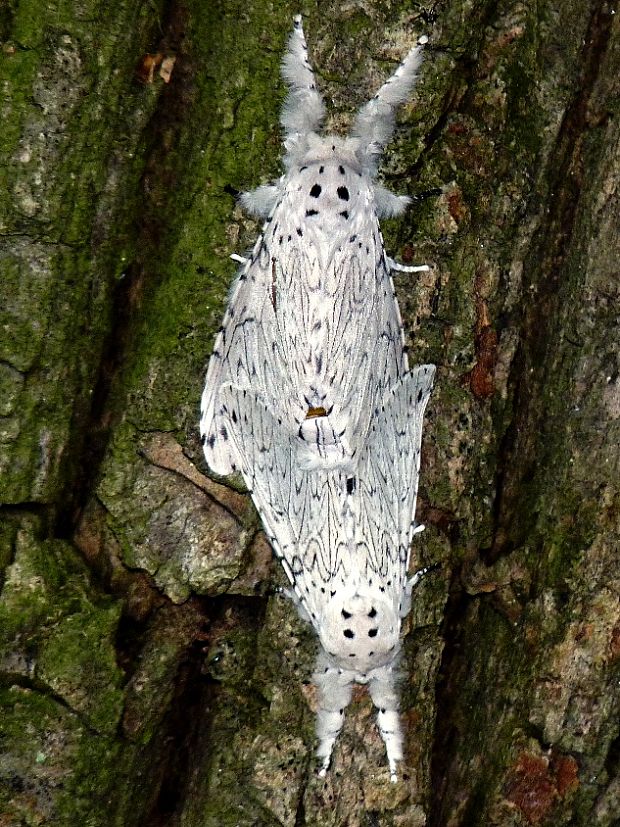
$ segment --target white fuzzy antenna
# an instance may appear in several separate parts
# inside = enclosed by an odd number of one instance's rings
[[[307,47],[303,29],[301,15],[295,15],[294,20],[294,29],[289,39],[288,49],[282,61],[282,75],[289,85],[289,91],[285,100],[281,116],[281,122],[287,138],[302,135],[317,131],[325,115],[325,106],[317,89],[313,71],[308,59]]]
[[[408,99],[417,79],[417,73],[422,61],[422,49],[428,39],[425,35],[418,39],[418,45],[411,49],[397,70],[370,101],[362,107],[355,120],[351,133],[352,137],[360,138],[361,146],[358,154],[370,172],[374,173],[384,147],[389,143],[394,130],[396,109]]]

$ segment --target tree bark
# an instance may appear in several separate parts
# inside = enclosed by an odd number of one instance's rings
[[[620,339],[618,335],[620,41],[617,3],[596,0],[417,4],[404,9],[388,3],[302,5],[311,54],[336,132],[383,81],[420,33],[431,37],[420,81],[381,170],[390,189],[415,196],[406,218],[385,225],[387,250],[401,260],[431,263],[430,273],[395,279],[413,363],[435,362],[440,368],[425,424],[418,519],[428,527],[412,550],[416,565],[442,564],[419,585],[404,640],[402,710],[407,745],[404,777],[392,785],[369,697],[361,690],[351,706],[326,779],[316,777],[312,669],[317,640],[274,586],[286,585],[246,493],[208,476],[196,428],[204,372],[235,269],[228,254],[245,250],[260,229],[237,208],[233,195],[280,174],[278,114],[284,92],[278,68],[294,10],[265,3],[12,1],[0,11],[2,102],[0,240],[0,825],[154,826],[277,825],[418,826],[617,825],[620,810],[619,711],[620,703]]]

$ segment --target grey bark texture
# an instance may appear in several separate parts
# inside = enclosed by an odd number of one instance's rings
[[[620,497],[619,176],[620,27],[617,3],[594,0],[402,3],[240,3],[10,0],[0,9],[0,297],[0,825],[159,827],[423,826],[620,825]],[[284,585],[247,494],[208,477],[197,433],[198,405],[206,365],[235,270],[228,254],[245,250],[260,228],[238,209],[231,191],[249,189],[280,174],[279,63],[294,12],[303,11],[311,54],[336,132],[383,81],[422,32],[430,39],[420,81],[381,170],[392,190],[419,196],[405,218],[385,224],[388,251],[402,260],[430,263],[431,272],[395,279],[413,363],[436,362],[439,373],[426,420],[418,513],[428,530],[414,542],[414,564],[442,564],[418,586],[404,641],[402,707],[407,755],[402,779],[392,784],[366,692],[355,695],[326,780],[317,778],[314,757],[313,635],[273,586]]]

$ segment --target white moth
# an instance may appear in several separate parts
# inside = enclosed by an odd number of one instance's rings
[[[209,364],[201,405],[201,433],[207,463],[216,474],[231,474],[240,461],[230,440],[222,410],[221,388],[225,384],[251,389],[269,405],[283,411],[283,424],[293,436],[297,467],[305,470],[339,468],[353,472],[366,437],[372,412],[407,369],[401,319],[390,272],[394,269],[413,271],[429,268],[400,266],[385,254],[378,218],[401,214],[411,199],[393,194],[374,180],[381,153],[393,133],[396,108],[409,97],[421,59],[421,45],[412,49],[396,72],[358,113],[349,138],[317,135],[325,111],[308,59],[301,18],[297,15],[281,69],[290,88],[280,117],[285,136],[284,175],[275,183],[242,195],[241,201],[248,211],[267,220],[249,258],[233,257],[242,263]]]
[[[302,616],[313,625],[321,644],[314,679],[320,692],[317,731],[323,775],[328,768],[333,746],[342,726],[354,682],[366,684],[378,712],[378,726],[386,746],[392,781],[396,781],[396,763],[402,759],[402,735],[398,715],[397,670],[401,621],[411,607],[411,591],[425,569],[408,579],[408,568],[417,494],[423,415],[432,387],[435,367],[427,364],[406,373],[372,413],[368,432],[355,473],[341,469],[305,471],[299,467],[295,437],[286,437],[285,417],[260,394],[228,383],[221,388],[222,417],[245,480],[262,519],[265,531],[292,585],[291,594]]]

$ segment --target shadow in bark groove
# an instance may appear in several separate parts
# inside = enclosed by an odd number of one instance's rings
[[[610,779],[611,778],[617,778],[620,771],[620,735],[618,735],[614,741],[610,745],[605,764],[605,769]]]
[[[444,643],[441,663],[437,677],[435,699],[435,709],[442,710],[453,709],[459,688],[454,682],[455,668],[461,657],[464,636],[463,627],[472,598],[461,587],[461,567],[453,568],[448,599],[446,603],[441,633]],[[452,756],[458,751],[456,746],[461,735],[451,716],[442,714],[436,721],[430,769],[432,797],[429,804],[428,827],[443,827],[445,820],[443,805]]]
[[[220,696],[226,683],[221,681],[213,664],[218,659],[212,652],[227,635],[242,631],[251,644],[262,624],[266,603],[263,598],[246,598],[236,595],[231,597],[193,598],[182,606],[169,606],[168,615],[182,617],[176,630],[163,609],[161,618],[153,617],[140,636],[139,624],[130,624],[126,628],[125,654],[132,650],[133,671],[130,682],[135,678],[140,683],[140,661],[145,650],[140,650],[138,643],[140,637],[156,658],[160,649],[159,635],[169,634],[175,642],[181,640],[181,646],[176,656],[176,675],[161,688],[172,686],[172,692],[167,697],[154,693],[153,704],[165,704],[165,708],[142,756],[141,763],[148,767],[149,784],[151,788],[150,801],[136,825],[140,827],[162,827],[179,823],[188,797],[194,795],[193,780],[196,774],[209,775],[211,720],[216,715]],[[131,697],[125,712],[123,724],[125,731],[134,729],[133,737],[140,737],[141,713],[148,715],[153,711],[140,706],[142,699],[137,700],[132,709]],[[239,674],[243,676],[242,684],[250,686],[247,676],[253,673],[256,645],[249,645],[240,656]]]
[[[299,801],[296,813],[295,819],[295,823],[294,827],[306,827],[306,815],[305,811],[304,798],[307,785],[304,783],[300,789],[299,794]]]
[[[169,228],[165,212],[159,209],[158,197],[163,191],[171,192],[179,184],[175,158],[168,158],[169,150],[184,127],[187,111],[191,108],[193,92],[191,62],[188,56],[183,60],[178,60],[169,82],[163,86],[155,110],[143,129],[144,155],[147,159],[140,183],[141,192],[134,214],[137,218],[132,229],[136,259],[128,264],[123,275],[114,285],[110,302],[110,326],[102,348],[98,373],[95,381],[89,410],[75,412],[70,443],[73,447],[71,484],[58,512],[54,535],[63,539],[70,539],[95,485],[114,425],[119,420],[123,399],[113,399],[116,385],[132,351],[133,338],[141,322],[140,308],[146,292],[156,289],[151,261],[160,255],[162,246],[169,243]],[[159,36],[153,43],[153,52],[182,54],[188,10],[183,2],[168,2],[157,30]],[[102,224],[93,226],[92,251],[95,256],[100,246],[112,243],[108,233],[115,225],[116,214],[112,214]],[[137,71],[134,82],[141,82]]]
[[[544,438],[550,431],[545,405],[541,405],[548,369],[554,363],[548,352],[557,347],[561,330],[559,314],[561,309],[562,266],[573,238],[573,231],[580,203],[584,161],[584,139],[591,126],[589,119],[589,104],[610,38],[613,17],[608,8],[595,3],[581,56],[582,74],[580,87],[565,113],[556,143],[548,178],[549,208],[533,241],[523,272],[533,276],[523,284],[523,296],[528,295],[529,288],[535,288],[535,300],[524,304],[520,342],[513,363],[509,384],[514,390],[514,415],[499,447],[494,511],[494,534],[487,561],[491,563],[521,545],[532,528],[536,513],[531,504],[541,483],[541,470],[546,467],[545,454],[554,440]],[[557,419],[553,427],[558,428]]]
[[[162,827],[170,822],[183,800],[188,769],[192,761],[193,731],[196,724],[210,707],[211,696],[216,690],[216,684],[203,674],[202,641],[196,640],[188,648],[184,660],[180,665],[175,681],[175,692],[170,702],[167,717],[163,724],[158,749],[164,758],[159,774],[159,782],[153,806],[141,823],[145,827]]]

